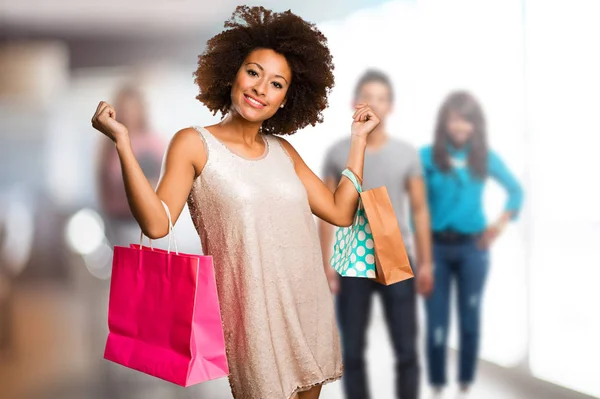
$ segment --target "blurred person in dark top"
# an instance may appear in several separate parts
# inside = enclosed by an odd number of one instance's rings
[[[114,149],[114,143],[107,141],[102,143],[98,173],[99,204],[107,229],[107,237],[112,245],[127,245],[132,242],[139,240],[140,229],[130,210],[124,185],[118,153]],[[155,133],[150,126],[145,98],[140,90],[132,85],[126,85],[119,90],[116,96],[115,103],[116,119],[129,129],[132,146],[143,172],[153,186],[157,185],[160,175],[162,160],[166,145]]]
[[[421,159],[424,171],[433,237],[434,274],[435,288],[426,303],[427,317],[427,353],[429,381],[434,390],[434,397],[441,398],[446,381],[446,354],[450,309],[450,288],[452,283],[456,284],[460,342],[458,379],[460,388],[458,398],[466,398],[475,377],[480,337],[480,318],[482,297],[489,266],[489,248],[503,231],[508,223],[517,217],[523,201],[523,192],[519,183],[497,153],[488,148],[486,123],[484,113],[478,101],[469,92],[459,91],[451,93],[446,99],[439,110],[433,145],[421,149]],[[497,220],[491,223],[487,222],[484,213],[483,197],[485,185],[490,178],[496,180],[507,192],[507,200],[503,212]]]
[[[392,112],[394,95],[391,81],[387,75],[377,70],[367,70],[357,82],[353,99],[355,103],[368,103],[380,118],[381,123],[368,138],[365,160],[363,186],[365,190],[381,186],[387,187],[417,278],[386,286],[365,278],[341,277],[328,265],[333,243],[333,226],[323,221],[319,225],[324,265],[332,293],[337,294],[336,311],[341,333],[345,371],[343,383],[347,399],[365,399],[370,398],[365,360],[366,339],[372,299],[375,293],[380,294],[384,305],[386,322],[390,332],[396,363],[396,397],[400,399],[417,399],[419,391],[419,369],[417,349],[417,291],[425,295],[430,293],[433,285],[429,220],[421,165],[418,150],[406,142],[390,136],[386,125],[387,116]],[[350,146],[350,139],[344,139],[333,145],[328,152],[324,164],[324,178],[330,189],[335,191],[338,177],[346,166],[344,157]],[[410,238],[412,234],[406,209],[409,203],[416,232],[416,262]]]

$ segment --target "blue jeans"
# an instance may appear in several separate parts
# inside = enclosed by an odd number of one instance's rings
[[[489,251],[477,248],[477,237],[471,237],[459,242],[448,242],[435,239],[433,244],[434,256],[434,291],[426,302],[427,320],[427,354],[429,378],[431,385],[440,387],[446,385],[446,353],[449,322],[451,282],[454,281],[457,294],[460,345],[458,381],[462,384],[469,384],[474,380],[478,355],[480,336],[480,320],[482,296],[485,282],[489,267]]]
[[[369,320],[373,294],[378,292],[381,296],[385,312],[386,321],[393,345],[395,357],[396,385],[396,397],[400,399],[417,399],[419,388],[419,369],[417,351],[417,329],[415,284],[413,279],[386,286],[364,278],[348,277],[341,277],[340,290],[336,300],[337,314],[341,337],[344,366],[343,387],[347,399],[370,399],[365,362],[366,336]]]

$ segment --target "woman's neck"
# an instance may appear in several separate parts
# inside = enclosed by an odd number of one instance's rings
[[[447,141],[447,148],[452,152],[465,152],[469,150],[470,146],[470,142],[466,141],[462,143],[457,143],[453,141],[449,138]]]
[[[258,136],[260,133],[261,122],[250,122],[242,117],[234,111],[232,111],[225,116],[225,117],[218,125],[223,134],[227,137],[228,140],[243,143],[249,146],[253,145],[257,140]]]

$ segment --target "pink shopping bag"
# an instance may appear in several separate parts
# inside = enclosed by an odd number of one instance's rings
[[[109,329],[104,358],[125,366],[185,387],[229,375],[219,306],[212,257],[177,253],[170,251],[172,224],[167,251],[134,245],[127,247],[115,246],[114,251],[110,292],[108,321]]]

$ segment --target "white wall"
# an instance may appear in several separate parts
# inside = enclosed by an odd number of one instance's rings
[[[554,1],[528,0],[526,10],[528,114],[528,130],[530,134],[532,193],[529,199],[532,212],[531,283],[531,365],[535,376],[596,396],[600,396],[599,370],[600,348],[600,319],[597,308],[600,298],[598,283],[600,279],[600,191],[597,184],[600,159],[598,155],[600,124],[597,111],[600,88],[600,56],[598,50],[600,3],[592,0]]]

